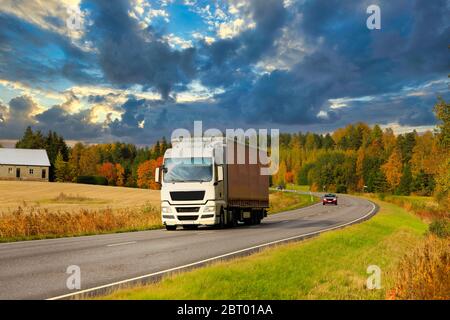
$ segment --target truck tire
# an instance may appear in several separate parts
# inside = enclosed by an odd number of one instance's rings
[[[175,225],[165,225],[166,230],[171,231],[172,231],[176,230],[177,226]]]
[[[221,208],[220,215],[220,221],[218,227],[221,229],[225,228],[226,224],[225,223],[225,213],[223,209],[224,208]]]

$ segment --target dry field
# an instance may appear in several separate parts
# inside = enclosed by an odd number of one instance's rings
[[[0,242],[70,236],[153,229],[161,227],[159,204],[159,191],[118,187],[100,186],[80,184],[12,181],[0,181]]]
[[[61,210],[68,212],[83,209],[104,209],[109,208],[113,209],[139,207],[149,204],[159,208],[159,191],[155,190],[105,186],[101,186],[82,184],[66,183],[44,182],[8,181],[0,181],[0,212],[16,209],[20,206],[28,206],[37,207],[54,211]]]

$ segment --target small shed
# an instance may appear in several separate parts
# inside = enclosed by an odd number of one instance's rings
[[[6,148],[0,148],[0,180],[17,180],[40,181],[49,181],[49,174],[50,162],[46,150],[40,149],[28,149]]]

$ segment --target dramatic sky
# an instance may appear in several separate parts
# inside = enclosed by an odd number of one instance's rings
[[[0,0],[0,140],[18,139],[28,125],[43,131],[55,130],[69,140],[104,142],[116,140],[147,144],[164,135],[168,137],[174,128],[192,129],[194,120],[203,120],[203,128],[278,128],[283,131],[304,131],[329,132],[335,128],[359,121],[393,127],[398,132],[415,128],[422,131],[435,125],[432,108],[439,95],[449,100],[450,40],[450,2],[445,0],[371,0],[367,1],[331,0],[231,0],[227,1],[175,0]],[[381,8],[381,30],[368,30],[366,7],[375,3]]]

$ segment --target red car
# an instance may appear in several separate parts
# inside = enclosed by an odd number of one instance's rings
[[[337,196],[334,194],[325,194],[323,198],[323,205],[330,204],[338,205],[337,204]]]

